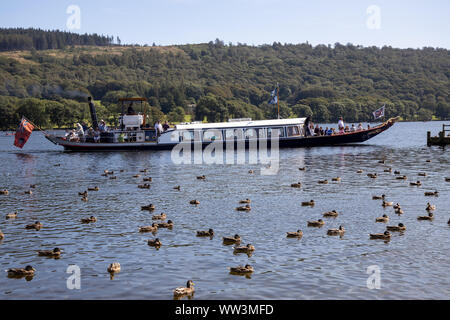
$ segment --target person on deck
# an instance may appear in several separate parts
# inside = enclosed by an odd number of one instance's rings
[[[339,116],[338,127],[339,133],[344,133],[345,126],[344,123],[342,115],[340,118]]]
[[[166,120],[162,127],[164,132],[166,132],[170,127],[167,121]]]
[[[82,138],[84,136],[84,132],[83,128],[80,123],[76,123],[76,127],[75,134],[80,138]]]
[[[357,126],[357,131],[362,131],[363,129],[362,123],[359,123],[358,128]]]
[[[355,126],[356,125],[352,124],[350,130],[350,132],[355,132],[356,130]]]
[[[316,125],[314,129],[314,135],[316,136],[320,135],[320,129],[318,125]]]
[[[99,126],[99,128],[97,128],[101,131],[99,132],[107,132],[108,129],[104,120],[101,120]]]
[[[133,108],[133,104],[132,101],[127,110],[127,115],[136,115],[136,113]]]

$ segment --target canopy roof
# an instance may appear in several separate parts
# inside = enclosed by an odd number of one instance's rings
[[[299,125],[303,125],[306,118],[292,118],[290,119],[282,119],[266,120],[244,121],[237,121],[214,123],[200,123],[182,124],[176,125],[176,130],[194,130],[220,128],[230,128],[253,127],[269,127],[276,126]]]

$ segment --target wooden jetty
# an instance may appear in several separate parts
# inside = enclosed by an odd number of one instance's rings
[[[437,145],[441,146],[450,145],[450,125],[443,124],[443,127],[441,133],[440,131],[437,137],[431,137],[431,134],[429,130],[427,133],[427,146]],[[449,133],[446,137],[446,132],[449,132]]]

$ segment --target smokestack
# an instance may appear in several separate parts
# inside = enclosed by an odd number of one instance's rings
[[[95,128],[93,129],[98,128],[98,121],[96,113],[96,110],[93,102],[91,97],[88,97],[90,111],[92,122],[92,127]]]

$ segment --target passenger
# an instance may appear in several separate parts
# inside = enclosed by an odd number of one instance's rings
[[[76,128],[75,132],[78,137],[80,138],[84,136],[84,131],[80,123],[76,123]]]
[[[94,131],[92,127],[90,127],[87,132],[87,137],[93,139],[94,137]]]
[[[355,126],[356,125],[352,124],[350,130],[350,132],[355,132],[356,130]]]
[[[108,129],[104,120],[101,120],[99,126],[99,128],[97,128],[101,131],[99,132],[107,132],[108,130]]]
[[[345,127],[342,115],[340,118],[339,116],[338,127],[339,133],[344,133],[344,129]]]
[[[93,134],[93,138],[95,143],[99,143],[100,141],[100,131],[98,127],[94,130]]]
[[[371,128],[370,125],[369,123],[367,129],[369,130]]]
[[[127,115],[136,115],[136,113],[133,108],[133,103],[131,102],[127,110]]]
[[[322,127],[320,127],[319,132],[320,130],[320,135],[323,136],[324,135],[324,131]]]
[[[314,135],[316,136],[320,135],[320,129],[318,125],[316,125],[314,129]]]
[[[336,134],[335,129],[336,128],[332,128],[331,130],[331,132],[332,130],[331,135],[335,135]]]
[[[163,125],[163,131],[166,132],[170,127],[167,121],[165,121],[165,123]]]
[[[358,128],[357,126],[357,131],[362,131],[363,129],[362,123],[359,123]]]
[[[84,122],[81,123],[81,124],[84,131],[85,133],[88,129],[88,127],[86,123]]]
[[[345,126],[344,132],[346,133],[350,132],[350,128],[347,126],[349,125]]]
[[[159,120],[157,121],[156,122],[154,127],[157,135],[158,136],[160,136],[163,131],[162,127]]]

